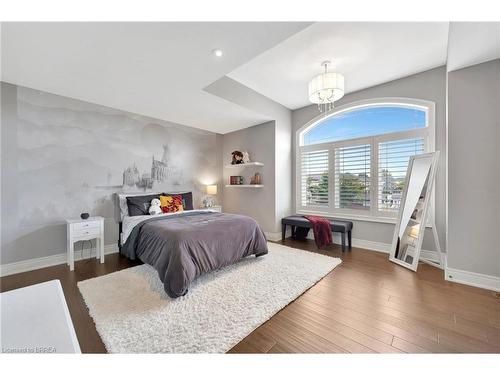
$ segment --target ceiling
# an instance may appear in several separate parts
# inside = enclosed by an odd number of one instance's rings
[[[347,93],[359,90],[430,69],[446,64],[448,33],[448,22],[437,23],[423,22],[419,23],[363,22],[327,22],[314,24],[267,51],[230,73],[230,77],[291,109],[299,108],[309,104],[307,93],[307,86],[312,77],[322,72],[321,61],[331,60],[333,69],[344,74]]]
[[[220,133],[224,133],[268,121],[269,117],[242,107],[206,92],[202,89],[311,23],[221,23],[105,23],[2,23],[2,81],[110,107]],[[217,58],[210,52],[217,47],[225,52],[222,58]]]
[[[500,22],[454,22],[450,24],[447,66],[448,71],[452,71],[491,60],[500,58]]]
[[[213,83],[227,77],[286,107],[294,109],[310,104],[307,97],[307,85],[310,79],[321,72],[320,62],[327,59],[333,61],[333,69],[346,75],[346,93],[359,90],[440,66],[450,64],[460,67],[500,57],[500,23],[482,24],[436,22],[402,23],[380,22],[341,22],[301,23],[281,22],[225,23],[221,22],[203,23],[170,22],[154,23],[2,23],[1,33],[2,49],[2,80],[14,84],[223,134],[271,120],[272,115],[255,106],[247,105],[240,91],[240,100],[231,100],[231,93],[218,96],[217,92],[206,89]],[[225,54],[217,59],[211,52],[218,47]]]

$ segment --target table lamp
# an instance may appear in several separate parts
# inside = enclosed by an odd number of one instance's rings
[[[206,193],[207,195],[204,200],[204,204],[205,208],[208,208],[213,207],[214,203],[213,198],[213,196],[217,195],[217,185],[207,185],[206,188]]]

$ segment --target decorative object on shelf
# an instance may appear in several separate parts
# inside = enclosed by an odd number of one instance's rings
[[[90,215],[88,214],[90,213],[81,213],[80,217],[82,218],[80,219],[86,220],[88,219]]]
[[[250,159],[249,154],[247,151],[243,151],[242,154],[243,154],[243,158],[242,160],[244,164],[249,163],[250,163]]]
[[[162,213],[161,204],[161,200],[156,198],[152,200],[151,203],[149,210],[149,214],[152,215],[157,215]]]
[[[232,164],[244,164],[243,159],[244,156],[242,152],[236,150],[231,153],[232,157],[231,165]]]
[[[210,208],[214,206],[214,200],[213,196],[217,195],[217,185],[207,185],[206,188],[206,192],[207,196],[203,199],[203,204],[205,208]]]
[[[253,185],[260,185],[262,183],[261,178],[260,172],[259,174],[258,172],[254,174],[255,175],[251,177],[250,184]]]
[[[242,176],[230,176],[230,184],[233,185],[243,185],[244,180]]]
[[[309,99],[311,102],[317,104],[320,112],[326,112],[330,110],[334,107],[334,101],[338,100],[344,96],[344,77],[342,74],[334,72],[328,72],[328,65],[332,63],[328,60],[321,63],[321,66],[324,66],[324,73],[318,75],[311,80],[308,87]]]

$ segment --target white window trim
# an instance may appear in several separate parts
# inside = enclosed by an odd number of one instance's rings
[[[314,118],[296,131],[295,154],[296,173],[295,182],[296,191],[295,202],[296,214],[318,214],[322,216],[373,222],[388,223],[394,224],[398,217],[381,215],[378,209],[378,149],[375,145],[382,142],[400,139],[402,135],[410,137],[415,136],[420,136],[424,138],[425,152],[435,152],[435,103],[431,101],[410,98],[396,97],[385,97],[353,102],[333,109]],[[362,143],[370,142],[372,158],[371,165],[371,178],[372,182],[371,199],[369,214],[364,214],[351,210],[336,209],[333,203],[334,195],[334,190],[329,187],[329,203],[327,207],[302,206],[301,191],[301,177],[300,160],[301,152],[325,149],[329,149],[329,167],[333,166],[334,160],[333,151],[334,147],[339,147]],[[343,112],[370,107],[385,106],[389,105],[413,108],[419,108],[425,111],[427,127],[422,129],[415,129],[392,133],[363,137],[341,141],[320,143],[311,145],[303,146],[303,135],[308,130],[328,118],[339,114]],[[435,194],[433,189],[431,200],[431,215],[435,217]],[[334,180],[334,173],[329,172],[329,186],[333,186]]]

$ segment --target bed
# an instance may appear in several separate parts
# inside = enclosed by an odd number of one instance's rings
[[[143,262],[154,267],[157,271],[166,293],[173,298],[185,295],[188,291],[190,283],[200,275],[232,264],[250,255],[261,256],[268,252],[266,239],[262,230],[254,219],[243,215],[227,214],[208,209],[198,210],[189,209],[182,212],[171,213],[156,215],[139,215],[131,216],[124,210],[123,201],[123,195],[118,195],[121,200],[120,226],[120,250],[121,254],[131,259],[139,259]]]

